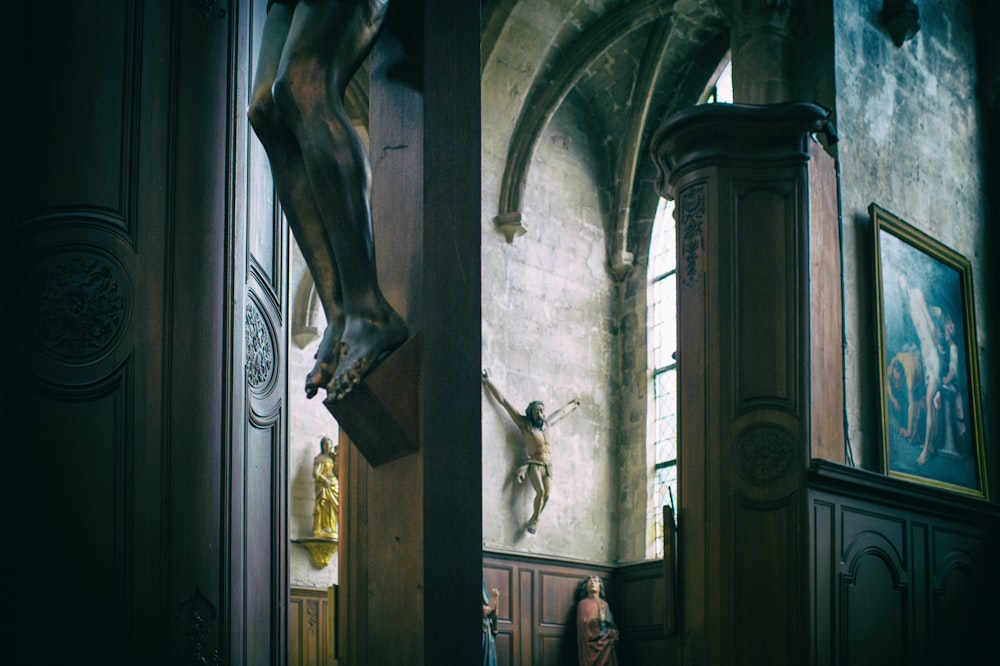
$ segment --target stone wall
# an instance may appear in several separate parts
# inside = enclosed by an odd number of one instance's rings
[[[615,457],[611,407],[613,388],[612,284],[607,272],[602,207],[601,175],[607,168],[593,146],[587,113],[570,99],[552,119],[536,150],[522,210],[526,234],[509,243],[492,227],[498,193],[483,191],[483,362],[498,388],[519,411],[532,400],[542,400],[550,414],[575,397],[582,405],[550,430],[554,461],[552,495],[535,536],[525,531],[535,494],[528,483],[518,484],[513,474],[525,451],[518,432],[505,411],[484,394],[483,421],[483,547],[606,562],[615,560]],[[490,161],[483,170],[502,169],[502,163]],[[484,174],[484,186],[499,177]]]
[[[320,439],[326,435],[337,443],[339,428],[321,401],[326,396],[322,389],[311,401],[305,397],[304,386],[306,374],[312,369],[319,336],[301,348],[293,339],[288,346],[289,443],[288,457],[289,519],[288,527],[290,540],[310,537],[312,533],[314,498],[314,483],[312,475],[313,458],[320,452]],[[338,569],[338,555],[334,554],[329,564],[321,570],[315,567],[307,550],[303,546],[289,543],[289,582],[292,587],[325,589],[337,583]],[[303,280],[311,281],[303,258],[293,239],[291,245],[290,294],[296,294]],[[314,322],[320,336],[325,328],[325,318],[320,307]]]
[[[844,273],[846,394],[848,439],[856,465],[878,469],[881,448],[873,266],[872,231],[867,208],[873,202],[966,257],[972,263],[984,405],[990,405],[985,369],[987,364],[984,235],[985,204],[975,61],[973,24],[968,3],[950,0],[920,7],[920,29],[914,38],[897,48],[879,23],[880,0],[834,4],[836,101],[841,179]],[[986,427],[989,434],[989,409],[985,409]]]

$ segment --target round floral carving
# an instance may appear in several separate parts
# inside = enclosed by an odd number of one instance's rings
[[[275,349],[270,329],[264,317],[255,303],[251,300],[247,305],[245,319],[246,361],[246,374],[249,385],[254,389],[261,390],[267,387],[274,377],[275,369]]]
[[[739,465],[743,478],[752,484],[761,485],[773,482],[781,478],[792,468],[795,458],[795,448],[791,439],[784,430],[771,426],[760,426],[745,432],[740,438],[737,445]]]
[[[28,274],[22,293],[25,331],[32,344],[43,353],[59,359],[83,362],[99,357],[116,343],[127,321],[129,281],[120,265],[109,258],[88,251],[68,250],[58,252],[41,259]]]

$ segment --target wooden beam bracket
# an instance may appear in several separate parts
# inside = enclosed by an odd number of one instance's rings
[[[363,380],[341,399],[326,398],[324,404],[346,434],[370,464],[375,467],[416,452],[419,448],[421,419],[420,343],[419,335],[413,335],[369,373]]]

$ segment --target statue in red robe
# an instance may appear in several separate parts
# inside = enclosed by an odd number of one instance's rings
[[[585,583],[585,595],[577,604],[577,633],[579,660],[580,666],[618,666],[614,648],[619,636],[610,608],[605,598],[603,583],[599,576],[590,576]]]

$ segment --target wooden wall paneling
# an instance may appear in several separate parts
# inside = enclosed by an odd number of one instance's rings
[[[913,638],[913,589],[910,572],[913,563],[907,552],[907,525],[901,517],[887,514],[865,505],[842,507],[839,512],[838,521],[841,530],[839,559],[843,564],[843,572],[840,578],[842,636],[841,645],[842,658],[848,663],[865,663],[869,659],[878,660],[866,663],[904,663],[909,656],[908,647]]]
[[[488,586],[496,586],[501,590],[500,633],[497,638],[498,662],[506,665],[577,664],[576,625],[577,594],[583,581],[591,575],[599,575],[605,580],[609,603],[620,630],[621,639],[616,649],[620,663],[638,666],[680,663],[676,637],[664,632],[663,561],[655,560],[618,566],[594,564],[516,553],[485,552],[482,566]]]
[[[809,582],[811,594],[810,621],[810,663],[814,666],[832,666],[838,663],[838,647],[829,631],[824,629],[831,627],[838,614],[836,603],[838,596],[835,591],[839,567],[835,566],[837,548],[836,505],[830,502],[813,499],[810,505],[811,517],[809,524],[810,561],[809,572]]]
[[[522,571],[519,567],[518,572],[519,591],[518,604],[518,621],[520,638],[514,663],[518,665],[532,663],[538,656],[536,631],[535,627],[537,613],[534,590],[536,584],[534,571],[530,569]]]
[[[500,633],[497,638],[498,663],[520,666],[525,665],[569,665],[577,663],[576,628],[576,610],[577,594],[583,581],[590,575],[599,575],[605,580],[613,613],[615,612],[611,566],[562,560],[558,558],[511,553],[486,552],[483,558],[483,566],[488,586],[496,582],[501,592]],[[509,606],[505,605],[503,598],[506,592],[502,584],[508,584],[510,591]]]
[[[289,613],[289,666],[331,666],[334,662],[333,654],[331,609],[329,605],[329,595],[328,590],[292,587],[290,591]]]
[[[368,642],[367,580],[368,544],[366,533],[368,522],[368,503],[364,500],[368,495],[367,479],[370,466],[341,429],[339,435],[340,494],[339,525],[340,540],[338,546],[338,587],[340,591],[337,612],[338,634],[341,638],[335,656],[347,664],[363,664]]]
[[[536,636],[535,651],[536,659],[532,662],[548,666],[555,666],[574,663],[577,657],[576,636],[576,596],[581,582],[590,573],[581,575],[581,571],[568,567],[542,566],[536,569],[536,581],[534,603],[536,617],[533,629]]]
[[[501,564],[489,564],[484,561],[484,574],[487,590],[495,588],[500,592],[497,616],[497,626],[498,632],[495,637],[498,664],[509,666],[514,664],[515,649],[519,635],[518,626],[514,619],[517,608],[515,601],[519,598],[518,589],[514,587],[517,580],[513,566]]]
[[[842,656],[844,663],[853,664],[908,663],[907,646],[912,637],[910,626],[911,594],[908,577],[902,561],[889,541],[873,530],[848,543],[843,557],[845,571],[841,578],[840,587],[842,598]]]
[[[843,463],[847,462],[844,427],[844,398],[843,311],[841,240],[836,163],[817,140],[809,140],[809,259],[810,349],[811,457]]]
[[[163,436],[168,447],[164,459],[169,484],[166,499],[168,572],[172,633],[170,654],[181,654],[192,660],[221,658],[237,664],[243,664],[244,606],[241,599],[234,603],[230,581],[232,546],[243,543],[239,520],[231,520],[229,508],[241,509],[243,496],[231,492],[242,469],[233,470],[233,424],[242,412],[231,403],[232,392],[243,386],[242,367],[232,365],[235,343],[232,333],[233,308],[240,302],[240,292],[227,277],[232,264],[232,227],[239,218],[232,204],[232,163],[227,148],[233,140],[233,96],[230,60],[235,45],[230,41],[233,14],[207,16],[189,2],[171,4],[170,103],[166,110],[147,110],[154,118],[163,112],[171,130],[169,149],[173,162],[165,185],[169,189],[170,225],[166,246],[172,262],[165,277],[171,296],[164,313],[170,358],[166,364],[167,418]]]
[[[998,656],[991,632],[998,615],[996,599],[1000,589],[994,565],[1000,555],[996,534],[1000,534],[1000,511],[993,505],[859,470],[816,462],[810,475],[811,613],[812,664],[862,664],[907,663],[931,665],[945,663],[992,663]]]
[[[8,400],[4,401],[4,417],[13,478],[4,491],[12,511],[11,532],[26,539],[12,554],[12,597],[18,600],[12,631],[18,637],[6,654],[16,663],[39,663],[51,640],[52,599],[74,621],[62,624],[59,634],[80,655],[106,654],[110,645],[135,663],[154,663],[165,650],[168,623],[164,591],[163,435],[163,291],[168,204],[164,182],[168,166],[166,125],[138,124],[150,108],[165,108],[171,19],[168,5],[143,9],[129,2],[89,3],[63,3],[57,12],[33,4],[18,9],[8,27],[18,65],[12,77],[12,124],[18,128],[7,141],[11,191],[6,191],[3,253],[9,337],[3,353]]]
[[[798,308],[802,258],[797,251],[797,222],[801,221],[797,208],[799,176],[796,170],[772,169],[763,172],[750,169],[733,170],[731,179],[723,178],[731,192],[731,218],[721,223],[723,250],[733,261],[732,271],[721,265],[718,272],[727,280],[719,297],[719,304],[724,310],[723,327],[731,328],[731,359],[722,358],[731,363],[732,380],[723,386],[731,389],[734,415],[756,408],[778,409],[794,414],[801,406],[801,388],[796,381],[800,374],[796,365],[801,359],[800,312]],[[730,289],[734,292],[731,297],[725,292]]]
[[[996,617],[997,595],[1000,590],[997,585],[996,562],[990,555],[986,538],[977,533],[952,524],[930,525],[927,540],[929,556],[926,563],[927,600],[927,630],[923,635],[928,640],[927,651],[932,661],[942,662],[974,663],[985,656],[977,651],[977,646],[994,643],[992,633],[996,626],[990,616]],[[1000,534],[997,530],[993,538]]]
[[[227,311],[228,371],[232,377],[228,493],[233,499],[228,516],[227,577],[231,589],[230,610],[240,621],[232,632],[229,650],[236,664],[281,665],[289,659],[287,604],[288,493],[287,468],[287,349],[289,236],[263,148],[249,127],[246,112],[265,15],[265,3],[256,1],[228,5],[231,48],[229,55],[230,136],[225,154],[231,173],[228,196],[233,208],[227,236],[226,267],[227,291],[232,291],[231,308]]]
[[[668,608],[665,596],[663,561],[653,560],[645,562],[622,565],[615,568],[612,574],[613,605],[612,610],[619,627],[621,636],[617,649],[618,663],[639,665],[648,664],[678,664],[676,637],[667,631],[664,618]]]

